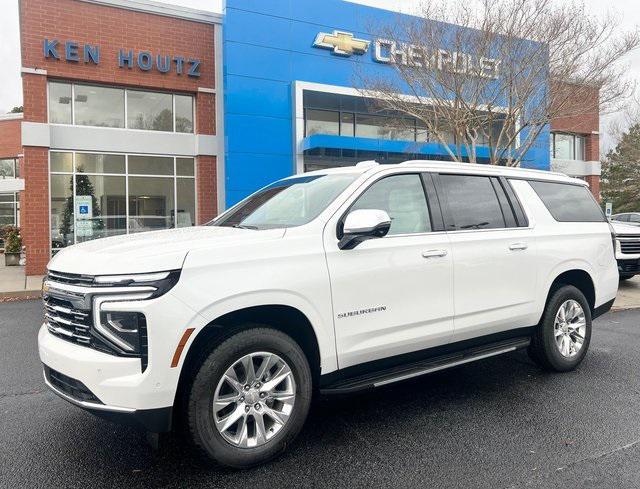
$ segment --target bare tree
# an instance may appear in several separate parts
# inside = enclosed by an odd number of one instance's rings
[[[636,85],[625,76],[624,56],[640,45],[640,31],[621,32],[614,16],[597,18],[587,13],[583,4],[560,3],[549,0],[460,0],[455,2],[425,3],[419,10],[419,15],[407,21],[399,17],[396,25],[383,27],[377,34],[372,46],[374,60],[392,66],[394,76],[369,76],[365,67],[356,72],[362,95],[372,98],[379,109],[415,118],[428,132],[430,140],[441,143],[452,160],[475,162],[481,157],[493,164],[518,166],[553,118],[579,121],[582,116],[616,110]]]

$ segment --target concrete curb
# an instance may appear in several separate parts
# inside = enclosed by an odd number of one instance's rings
[[[37,290],[26,290],[22,291],[8,292],[0,293],[0,302],[8,302],[26,300],[41,299],[41,290]]]

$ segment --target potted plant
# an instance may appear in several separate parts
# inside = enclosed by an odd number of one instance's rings
[[[15,266],[19,265],[22,247],[22,240],[19,229],[16,227],[9,227],[9,229],[5,229],[5,236],[4,240],[5,244],[5,266]]]

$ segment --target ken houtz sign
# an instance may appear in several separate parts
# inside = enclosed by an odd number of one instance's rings
[[[174,72],[179,75],[185,74],[191,77],[200,77],[200,60],[182,56],[176,56],[161,54],[155,55],[148,51],[141,51],[137,52],[131,49],[120,49],[117,54],[118,67],[132,69],[136,67],[143,71],[149,71],[156,70],[162,73]],[[81,44],[73,41],[62,42],[55,39],[44,39],[43,44],[44,58],[64,60],[67,62],[99,65],[101,57],[100,45]]]
[[[383,39],[373,39],[373,45],[372,56],[374,61],[385,64],[398,64],[406,66],[429,68],[473,76],[495,79],[499,77],[499,69],[500,63],[498,59],[483,57],[477,58],[467,54],[443,49],[430,50],[425,47]],[[317,48],[330,49],[336,56],[349,57],[353,55],[362,55],[367,52],[372,41],[356,38],[353,33],[335,30],[331,33],[319,32],[312,45]]]

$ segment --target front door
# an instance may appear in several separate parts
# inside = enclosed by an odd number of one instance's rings
[[[331,282],[334,319],[339,367],[343,368],[395,355],[411,352],[446,343],[450,340],[453,328],[452,254],[447,234],[433,225],[436,209],[441,220],[438,206],[427,202],[425,186],[430,184],[430,176],[425,181],[419,173],[385,175],[368,187],[349,207],[349,211],[360,209],[383,209],[391,216],[392,225],[386,237],[364,241],[352,250],[339,250],[335,223],[326,225],[324,239]]]

